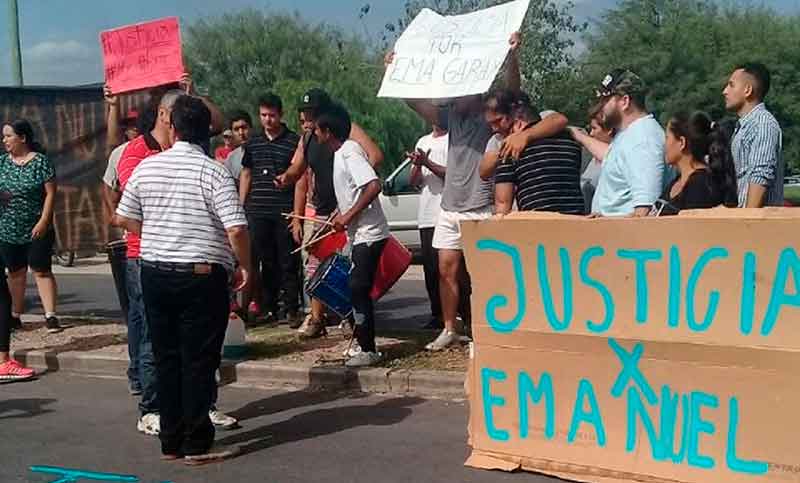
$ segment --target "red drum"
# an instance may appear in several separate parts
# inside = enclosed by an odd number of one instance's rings
[[[347,236],[346,232],[340,232],[329,236],[321,240],[308,248],[308,251],[316,258],[321,261],[325,260],[332,255],[337,253],[344,248],[347,243]]]
[[[389,291],[402,276],[406,271],[410,265],[412,260],[412,253],[395,238],[390,235],[385,245],[380,260],[373,287],[370,294],[371,298],[377,301]]]

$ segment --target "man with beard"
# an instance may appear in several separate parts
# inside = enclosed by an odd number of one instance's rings
[[[603,168],[593,200],[592,210],[593,216],[647,216],[653,204],[659,197],[667,181],[667,169],[664,158],[665,133],[652,114],[647,113],[645,105],[646,89],[643,80],[633,72],[618,68],[605,77],[598,92],[603,108],[603,114],[608,127],[618,132],[603,162]]]

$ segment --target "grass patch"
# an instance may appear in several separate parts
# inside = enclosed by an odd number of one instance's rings
[[[794,206],[800,207],[800,186],[792,186],[790,187],[785,187],[784,193],[784,197],[786,201],[790,202]]]
[[[300,340],[295,331],[283,326],[278,327],[262,327],[248,330],[248,352],[246,356],[248,360],[279,360],[286,363],[303,363],[315,366],[342,366],[344,359],[341,353],[347,346],[350,336],[336,329],[331,330],[328,337],[311,340]],[[408,370],[466,371],[469,350],[466,345],[449,350],[433,353],[424,350],[425,345],[435,338],[436,333],[431,331],[381,331],[379,335],[379,349],[385,357],[379,367]]]

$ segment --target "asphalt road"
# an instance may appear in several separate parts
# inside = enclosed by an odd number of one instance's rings
[[[159,446],[156,439],[135,432],[136,413],[134,401],[127,393],[124,380],[90,378],[54,373],[34,382],[0,385],[0,456],[0,482],[53,482],[59,478],[31,472],[29,467],[36,465],[136,476],[142,483],[277,482],[490,482],[545,483],[559,480],[524,473],[510,474],[471,469],[462,466],[468,454],[466,443],[466,408],[464,404],[405,397],[387,397],[319,392],[270,392],[248,389],[222,388],[220,400],[222,408],[242,419],[242,429],[217,434],[217,442],[239,445],[244,453],[242,457],[220,464],[191,469],[178,462],[166,463],[159,461]]]
[[[58,314],[69,316],[93,316],[119,319],[121,313],[112,277],[106,263],[100,263],[98,259],[79,260],[76,268],[64,268],[58,267],[54,269],[59,288],[58,307]],[[378,328],[411,328],[428,322],[430,315],[429,302],[418,266],[412,266],[408,275],[399,281],[393,288],[376,306],[376,318]],[[43,314],[35,285],[29,275],[29,282],[26,294],[26,313],[31,314]]]

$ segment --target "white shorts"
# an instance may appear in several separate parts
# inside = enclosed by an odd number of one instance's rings
[[[437,224],[435,228],[432,244],[433,248],[438,249],[462,250],[463,246],[461,238],[461,221],[476,221],[485,220],[493,216],[493,209],[490,205],[486,207],[478,210],[463,212],[452,212],[441,209]]]

